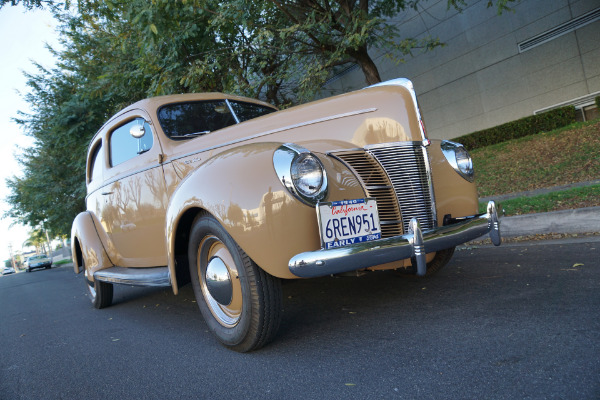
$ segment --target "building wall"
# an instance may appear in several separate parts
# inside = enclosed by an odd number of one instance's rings
[[[427,35],[440,38],[447,45],[425,53],[417,52],[400,64],[393,62],[381,52],[372,52],[383,80],[406,76],[413,81],[430,138],[452,138],[533,114],[535,111],[600,91],[600,19],[576,30],[520,53],[518,44],[533,37],[600,7],[599,0],[523,0],[513,7],[515,11],[498,15],[495,8],[487,8],[487,0],[471,1],[461,13],[447,9],[447,0],[424,2],[419,11],[395,18],[394,22],[400,25],[403,36],[421,37]],[[324,96],[365,87],[363,73],[357,67],[324,87]]]

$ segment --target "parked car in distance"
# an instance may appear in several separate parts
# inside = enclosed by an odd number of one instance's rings
[[[5,267],[2,272],[2,275],[7,275],[15,273],[15,269],[11,267]]]
[[[42,269],[40,268],[50,269],[52,265],[52,259],[47,256],[48,255],[42,254],[31,256],[27,259],[27,267],[26,272],[30,272],[35,269]]]
[[[73,222],[71,241],[75,273],[83,271],[92,304],[99,309],[111,305],[114,283],[171,287],[176,295],[184,284],[191,282],[201,313],[220,343],[242,353],[259,348],[275,337],[281,319],[282,301],[281,280],[327,276],[355,271],[397,270],[422,276],[435,273],[448,263],[456,246],[488,233],[496,246],[501,242],[498,217],[494,201],[488,203],[487,213],[479,214],[471,157],[462,145],[446,140],[430,140],[427,136],[411,81],[399,78],[354,92],[279,111],[265,102],[218,93],[171,95],[142,100],[117,113],[92,138],[87,154],[87,210],[79,214]]]

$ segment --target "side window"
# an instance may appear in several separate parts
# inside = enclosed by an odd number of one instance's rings
[[[224,100],[215,100],[213,101],[199,101],[169,104],[159,108],[158,115],[159,122],[163,130],[168,137],[175,140],[184,139],[188,139],[215,131],[237,123]]]
[[[104,157],[103,158],[102,147],[101,142],[96,145],[91,154],[90,169],[89,182],[97,182],[101,181],[102,175],[102,169]]]
[[[277,109],[257,104],[244,102],[235,101],[231,100],[230,103],[233,110],[240,121],[243,122],[255,118],[277,111]]]
[[[149,124],[142,118],[137,118],[115,129],[110,136],[110,154],[111,166],[115,166],[135,157],[150,150],[153,144],[153,138],[152,131]],[[139,138],[132,136],[130,132],[133,129],[138,129],[144,127],[144,135]]]

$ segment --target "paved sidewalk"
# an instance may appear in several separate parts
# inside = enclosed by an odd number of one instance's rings
[[[600,232],[600,207],[590,207],[586,208],[556,211],[544,213],[530,214],[500,218],[501,224],[500,229],[502,237],[509,237],[538,234],[557,233],[589,233]]]
[[[600,232],[600,207],[589,207],[587,208],[564,210],[544,213],[530,214],[506,217],[501,217],[501,233],[503,237],[510,237],[528,235],[554,233],[562,233],[566,234],[575,233],[591,233]],[[480,198],[479,202],[486,202],[493,199],[499,207],[499,214],[501,211],[501,202],[505,200],[522,197],[530,197],[538,195],[580,187],[596,185],[600,184],[600,180],[581,182],[571,184],[502,195]]]

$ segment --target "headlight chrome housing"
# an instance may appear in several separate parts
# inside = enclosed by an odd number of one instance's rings
[[[472,160],[468,152],[463,145],[455,142],[445,140],[441,142],[441,150],[449,163],[456,171],[460,175],[469,182],[473,182],[474,178],[474,169]]]
[[[274,168],[282,183],[288,190],[293,195],[304,203],[313,206],[326,197],[327,193],[327,175],[323,166],[319,158],[304,148],[300,146],[292,144],[284,144],[275,151],[273,158]]]

